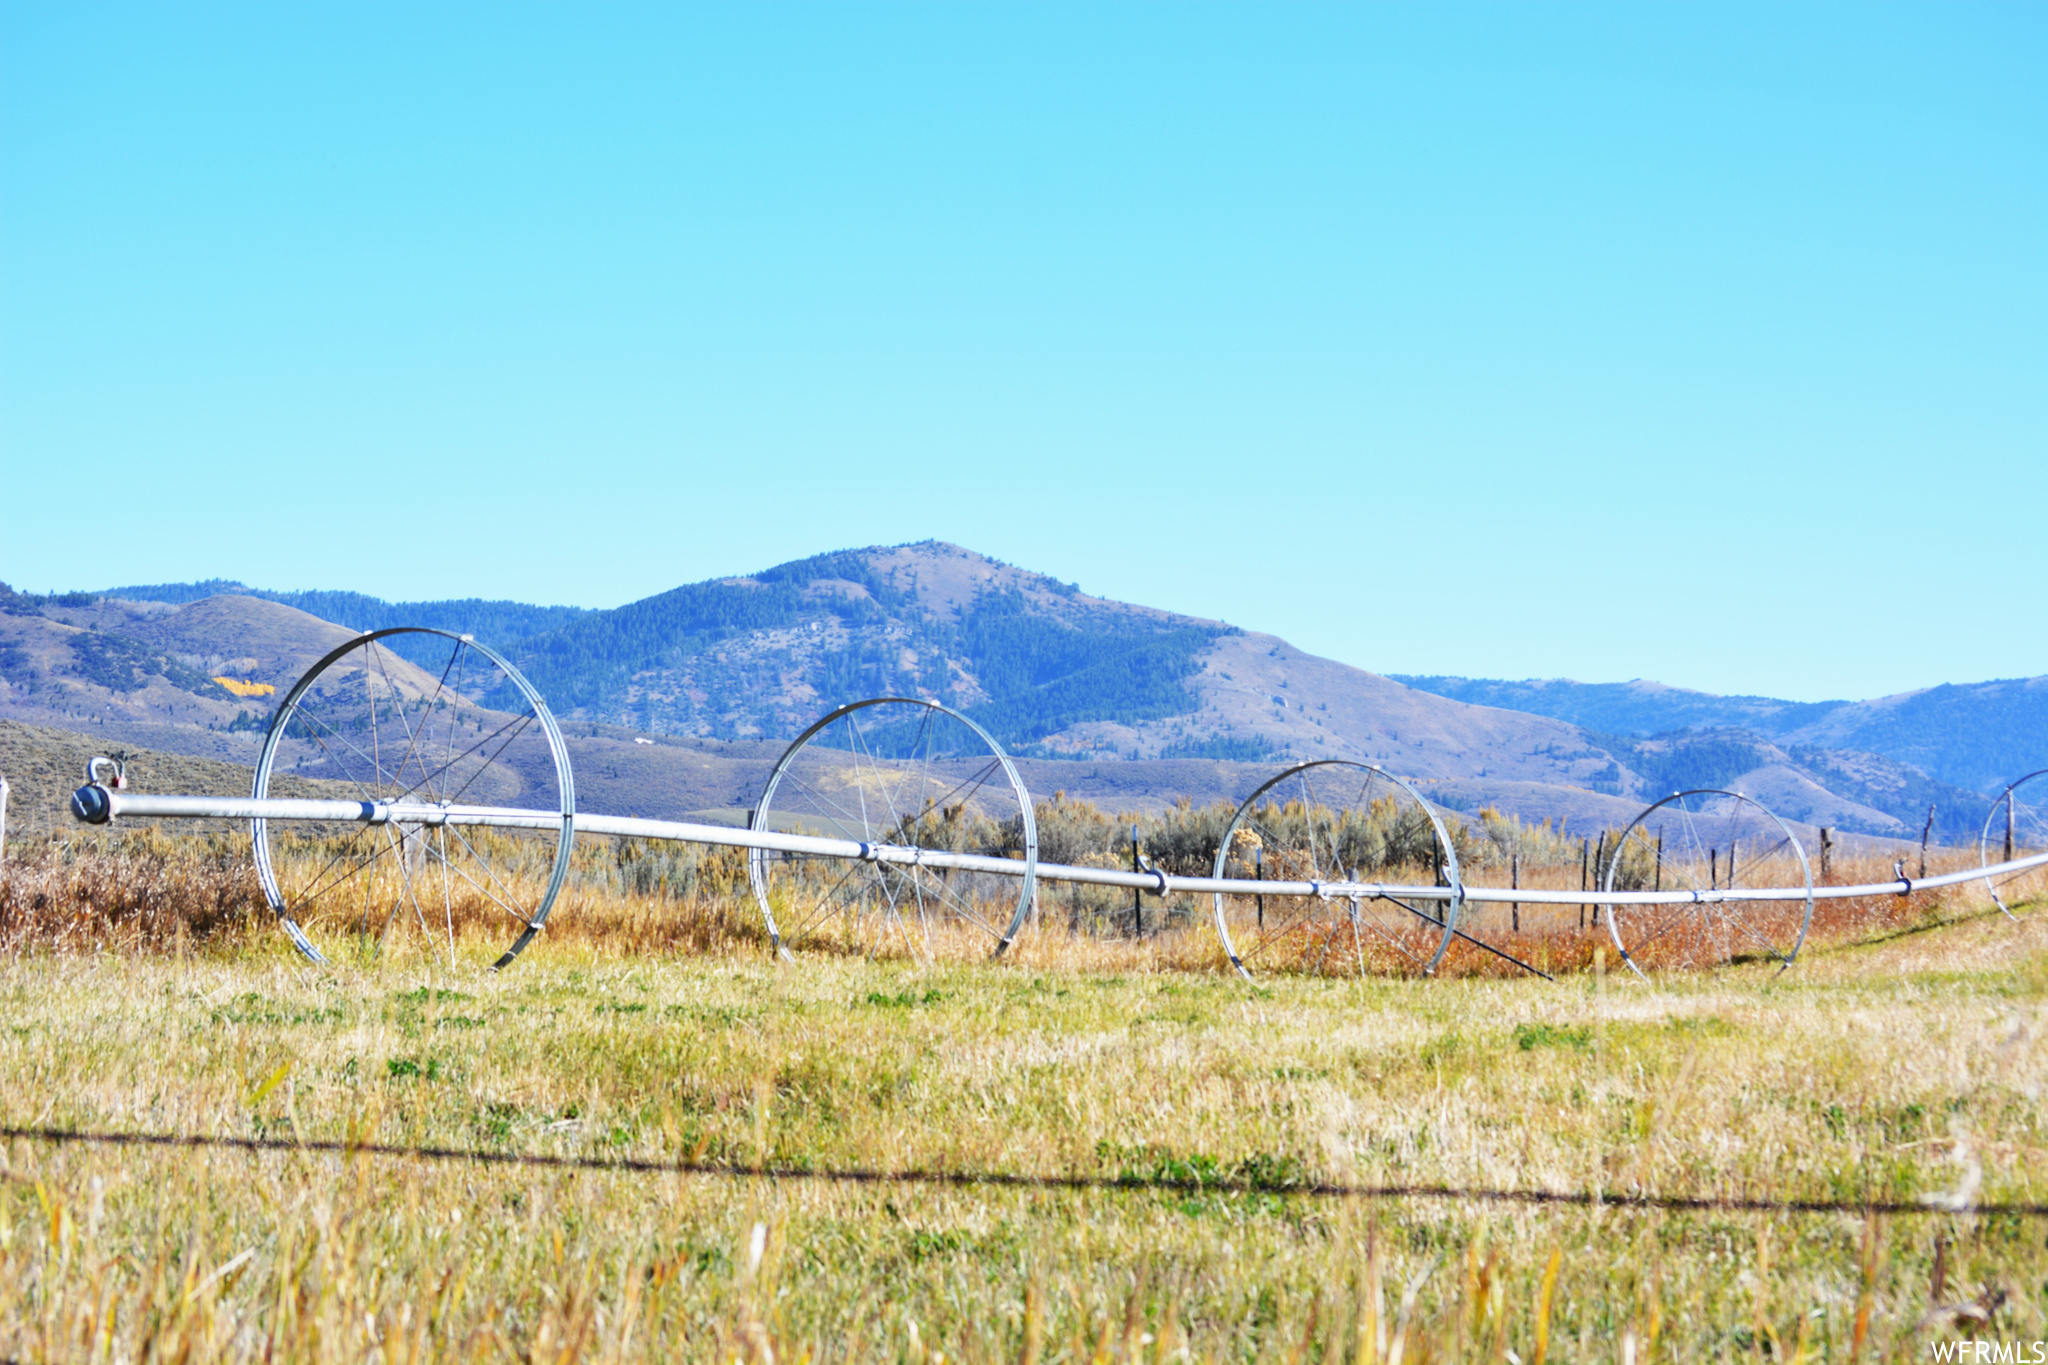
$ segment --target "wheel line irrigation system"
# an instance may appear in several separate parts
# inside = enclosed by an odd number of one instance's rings
[[[131,793],[121,763],[95,757],[70,804],[75,819],[99,826],[123,817],[250,820],[258,878],[283,928],[307,958],[325,960],[303,925],[308,911],[360,897],[367,909],[379,872],[398,872],[386,923],[409,911],[429,934],[436,867],[452,951],[454,883],[504,912],[515,940],[493,965],[507,967],[542,929],[566,879],[577,834],[749,849],[749,879],[776,950],[789,952],[772,882],[779,869],[814,865],[837,877],[821,897],[830,906],[864,905],[907,943],[934,916],[950,915],[985,930],[1000,957],[1027,921],[1038,882],[1214,897],[1216,927],[1232,966],[1248,977],[1250,951],[1234,942],[1226,904],[1269,900],[1345,908],[1362,971],[1365,936],[1376,931],[1427,975],[1460,940],[1534,973],[1537,969],[1470,933],[1460,922],[1473,904],[1581,906],[1594,902],[1623,960],[1640,973],[1620,911],[1709,916],[1740,933],[1746,907],[1786,905],[1798,918],[1764,953],[1789,967],[1803,944],[1815,901],[1894,896],[1983,880],[2009,916],[1998,886],[2048,863],[2048,853],[2012,857],[2013,790],[2047,772],[2018,779],[1994,802],[1983,829],[1978,867],[1934,876],[1839,886],[1814,886],[1804,850],[1790,827],[1747,795],[1706,789],[1674,794],[1648,807],[1623,833],[1597,887],[1582,890],[1465,885],[1443,819],[1411,784],[1375,765],[1324,759],[1290,766],[1245,799],[1220,842],[1211,876],[1172,875],[1134,859],[1130,870],[1040,861],[1033,803],[1015,766],[987,730],[929,699],[882,697],[840,706],[803,732],[779,759],[746,828],[580,812],[566,743],[546,704],[510,661],[468,636],[417,626],[362,633],[320,659],[284,696],[271,719],[249,798]],[[1266,879],[1255,806],[1287,783],[1335,777],[1361,784],[1355,809],[1392,801],[1425,817],[1440,860],[1431,884],[1368,881],[1342,862],[1335,839],[1308,830],[1306,856],[1291,860],[1318,875]],[[1656,888],[1620,885],[1624,843],[1659,809],[1690,818],[1696,805],[1747,810],[1799,871],[1799,885]],[[985,790],[1009,810],[1020,858],[937,847],[939,830]],[[276,846],[302,825],[348,833],[311,876],[292,885]],[[523,890],[504,853],[476,831],[504,832],[546,857],[543,889]],[[979,915],[958,890],[959,878],[1017,888],[1009,917]],[[292,774],[354,784],[347,797],[273,796]],[[951,790],[935,801],[929,788],[964,770],[959,750],[942,750],[941,730],[980,746]],[[402,635],[414,654],[447,648],[446,665],[409,664],[382,642]],[[775,819],[857,828],[863,839],[773,829]],[[887,746],[860,725],[866,714],[892,708],[901,716]],[[917,783],[906,803],[870,796],[878,776]],[[1248,844],[1260,851],[1256,877],[1226,876],[1233,853]],[[1376,929],[1360,910],[1385,906],[1402,930]],[[1992,860],[1994,824],[2001,809],[2008,820],[2000,859]],[[477,799],[509,785],[527,804]],[[852,781],[833,788],[815,774],[852,771]]]

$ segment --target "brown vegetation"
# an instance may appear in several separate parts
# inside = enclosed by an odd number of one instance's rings
[[[1815,957],[1784,977],[1757,966],[1625,981],[1236,979],[1170,969],[1171,934],[1137,943],[1042,931],[1010,962],[768,961],[741,916],[716,934],[719,866],[644,870],[646,854],[583,867],[561,926],[510,973],[446,962],[416,935],[320,971],[295,962],[232,879],[236,848],[160,847],[139,833],[113,847],[51,850],[11,867],[7,886],[98,896],[55,940],[17,936],[0,966],[0,1109],[9,1124],[431,1145],[501,1152],[807,1166],[1499,1188],[1935,1202],[1925,1217],[1519,1208],[1456,1200],[1323,1201],[1282,1193],[958,1189],[520,1169],[305,1151],[175,1151],[9,1142],[0,1158],[0,1355],[23,1359],[346,1360],[1329,1360],[1520,1360],[1908,1359],[1945,1335],[2040,1336],[2047,1265],[2038,1223],[1972,1212],[1974,1202],[2043,1200],[2048,918],[1983,916]],[[198,908],[211,857],[241,896],[180,954],[151,913]],[[714,925],[687,953],[676,924]],[[125,872],[149,894],[109,899]]]

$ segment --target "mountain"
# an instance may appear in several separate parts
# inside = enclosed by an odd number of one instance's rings
[[[1795,751],[1846,750],[1875,754],[1912,767],[1953,790],[1994,795],[2016,777],[2048,767],[2048,677],[1944,685],[1873,700],[1797,703],[1756,696],[1718,696],[1640,680],[1622,684],[1586,684],[1565,680],[1499,681],[1446,676],[1396,675],[1404,685],[1447,698],[1564,720],[1596,732],[1639,736],[1730,729],[1760,734]]]
[[[253,764],[275,698],[320,657],[358,632],[278,603],[246,596],[215,596],[181,606],[80,594],[46,600],[12,592],[0,583],[0,719],[98,734],[110,742],[147,746],[192,757]],[[433,679],[419,674],[411,685],[431,688]],[[234,683],[244,695],[229,690],[220,679]]]
[[[831,704],[879,694],[925,695],[960,706],[1026,750],[1089,722],[1131,726],[1187,713],[1198,706],[1188,686],[1198,656],[1229,627],[1087,597],[1072,587],[947,546],[926,545],[826,554],[748,576],[689,585],[610,611],[598,612],[514,646],[514,657],[559,713],[665,733],[731,738],[791,735]]]
[[[967,712],[1022,755],[1045,759],[1132,760],[1212,759],[1270,763],[1312,757],[1382,760],[1409,777],[1471,777],[1583,786],[1611,760],[1568,724],[1435,698],[1360,669],[1303,653],[1277,637],[1084,594],[1076,587],[948,544],[930,542],[819,555],[749,576],[695,584],[589,617],[513,647],[514,657],[560,715],[657,733],[735,740],[789,736],[838,703],[876,695],[929,696]]]
[[[1803,746],[1868,750],[1918,767],[1938,779],[1974,791],[1995,794],[2015,778],[2048,767],[2048,676],[1936,687],[1838,707],[1783,734],[1783,739]]]
[[[404,625],[426,626],[470,633],[487,642],[508,642],[548,632],[589,613],[588,609],[564,606],[540,606],[504,600],[464,599],[391,603],[362,593],[346,591],[302,591],[280,592],[248,587],[236,581],[219,579],[190,583],[123,586],[92,594],[69,594],[73,598],[182,605],[217,597],[246,597],[277,603],[357,631],[369,631]]]
[[[1331,757],[1384,762],[1448,807],[1611,826],[1678,787],[1729,786],[1755,794],[1788,818],[1895,839],[1916,839],[1931,803],[1944,838],[1965,839],[1984,817],[1983,772],[2034,742],[2043,690],[2032,681],[1937,689],[1876,701],[1804,705],[1760,697],[1719,697],[1646,683],[1602,685],[1384,676],[1300,651],[1278,637],[1083,593],[1076,586],[945,543],[836,551],[739,577],[690,584],[604,612],[479,600],[394,604],[348,592],[262,593],[235,583],[163,584],[43,598],[0,589],[0,717],[196,757],[251,762],[272,703],[247,692],[288,685],[315,657],[364,628],[412,622],[469,632],[509,653],[548,698],[568,733],[586,809],[738,819],[786,739],[839,702],[886,694],[935,697],[976,717],[1024,762],[1031,788],[1147,811],[1183,795],[1202,800],[1238,798],[1288,760]]]
[[[1508,681],[1432,675],[1390,675],[1406,686],[1459,701],[1547,716],[1603,733],[1644,736],[1693,729],[1746,729],[1773,735],[1819,718],[1849,702],[1792,703],[1759,696],[1722,696],[1641,680],[1624,683],[1590,684],[1563,679]]]

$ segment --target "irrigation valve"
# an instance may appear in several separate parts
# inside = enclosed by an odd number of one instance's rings
[[[74,817],[87,824],[106,824],[112,819],[112,806],[108,788],[118,790],[127,787],[124,761],[97,755],[88,761],[86,768],[86,784],[73,793],[70,805]],[[103,782],[98,772],[102,764],[112,768],[111,778]]]

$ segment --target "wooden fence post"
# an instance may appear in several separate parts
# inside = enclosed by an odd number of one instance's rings
[[[1588,861],[1590,842],[1581,838],[1581,890],[1583,895],[1588,887]],[[1583,900],[1579,906],[1579,918],[1578,927],[1581,932],[1585,929],[1586,906]]]
[[[1511,853],[1511,889],[1519,889],[1519,857],[1518,853]],[[1519,900],[1511,902],[1512,932],[1519,933]]]
[[[1142,938],[1142,914],[1141,889],[1133,886],[1133,938]],[[1141,864],[1137,831],[1137,827],[1134,822],[1130,827],[1131,870],[1135,873],[1141,873],[1143,869]]]

